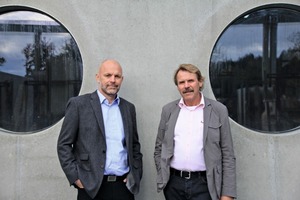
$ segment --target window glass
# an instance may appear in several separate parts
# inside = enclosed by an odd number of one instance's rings
[[[209,72],[210,80],[215,97],[227,106],[230,117],[238,123],[250,129],[267,133],[279,133],[294,130],[300,126],[300,16],[299,7],[287,5],[271,5],[273,6],[263,7],[249,11],[232,22],[224,31],[215,45],[211,56]]]
[[[64,116],[65,106],[69,98],[79,94],[82,81],[82,60],[79,50],[75,41],[68,31],[59,23],[50,17],[35,11],[17,10],[2,12],[0,8],[0,128],[12,132],[26,133],[35,132],[44,129],[56,123]]]

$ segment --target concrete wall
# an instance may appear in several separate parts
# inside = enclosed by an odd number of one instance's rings
[[[33,0],[0,0],[0,6],[18,5],[32,7],[47,13],[62,23],[74,37],[81,51],[84,65],[84,74],[81,94],[96,90],[94,77],[99,62],[106,58],[115,58],[123,65],[125,78],[120,95],[135,103],[137,109],[138,125],[144,158],[144,175],[141,187],[141,193],[137,196],[136,200],[160,200],[164,199],[162,194],[156,194],[155,173],[153,153],[155,139],[161,108],[166,103],[180,96],[172,82],[172,76],[175,68],[181,63],[193,63],[200,67],[206,79],[205,95],[214,98],[209,82],[208,66],[211,51],[218,37],[226,26],[239,15],[252,8],[266,4],[280,2],[268,0],[191,0],[187,1],[177,0],[78,0],[53,0],[49,1]],[[259,199],[264,200],[294,200],[300,198],[300,192],[299,188],[300,178],[299,168],[300,158],[297,154],[300,150],[300,130],[280,135],[268,135],[254,132],[244,128],[232,121],[232,126],[237,162],[238,200],[245,200]],[[55,200],[76,199],[76,190],[70,187],[59,165],[56,153],[56,143],[61,124],[61,121],[50,128],[38,133],[27,135],[12,135],[0,129],[0,200],[19,200],[46,199]],[[282,0],[281,3],[299,4],[299,0]]]

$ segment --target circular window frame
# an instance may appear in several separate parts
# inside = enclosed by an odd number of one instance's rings
[[[69,98],[79,95],[83,79],[83,62],[80,50],[75,39],[68,29],[60,22],[52,16],[38,9],[25,6],[5,6],[0,8],[0,16],[13,12],[18,12],[20,11],[37,13],[51,19],[56,23],[58,28],[57,31],[63,30],[69,40],[65,40],[61,45],[66,49],[57,51],[61,54],[54,55],[46,61],[35,61],[40,59],[35,58],[34,64],[39,63],[39,71],[43,70],[47,72],[41,72],[37,75],[28,76],[28,68],[24,65],[26,68],[26,84],[25,88],[31,88],[30,100],[33,105],[27,108],[31,113],[31,114],[21,116],[21,112],[16,112],[15,108],[11,108],[11,112],[4,123],[0,124],[0,131],[5,133],[26,135],[43,131],[54,126],[64,117],[65,107]],[[13,125],[7,125],[7,123],[14,123],[9,120],[14,120],[19,117],[18,122],[28,123],[20,128],[8,128]],[[5,109],[1,109],[0,122],[4,121],[2,117],[7,115],[9,112],[8,107],[5,114]],[[13,102],[15,97],[14,94],[8,100],[9,96],[4,101],[2,97],[2,101],[9,102]],[[46,101],[36,101],[37,93],[41,99]],[[36,102],[44,104],[40,102],[47,102],[47,105],[36,105]],[[40,68],[42,64],[49,68],[44,69]],[[44,87],[44,89],[32,89],[37,87]],[[49,42],[49,47],[52,45],[51,42],[45,40],[45,43]],[[69,60],[62,62],[59,61],[69,58]],[[33,71],[35,71],[36,66],[32,66]],[[14,91],[7,94],[13,94],[17,93]],[[47,83],[44,83],[45,81],[43,77],[46,77]],[[53,32],[47,32],[41,32],[48,34]],[[10,105],[10,107],[17,107],[15,105]],[[41,123],[35,126],[35,123]],[[39,24],[36,26],[44,26]],[[42,73],[47,75],[39,75]],[[44,86],[40,86],[43,84],[47,84]],[[35,113],[39,115],[31,115]],[[60,91],[64,89],[67,91]],[[23,84],[25,86],[25,80]],[[15,88],[10,90],[16,90]],[[37,113],[36,110],[40,110]],[[39,118],[42,118],[39,122]],[[27,85],[32,85],[32,87]],[[44,93],[43,91],[48,91]],[[6,105],[3,104],[2,107]]]
[[[216,48],[221,39],[224,34],[229,28],[231,26],[246,16],[261,10],[270,9],[287,9],[295,11],[293,12],[298,12],[300,16],[300,6],[291,4],[267,4],[265,5],[259,6],[251,9],[239,15],[227,25],[217,38],[216,42],[214,43],[213,48],[210,55],[209,64],[209,72],[210,84],[212,91],[212,93],[216,99],[223,103],[228,107],[224,102],[226,101],[222,100],[220,96],[216,95],[216,89],[213,84],[214,78],[212,78],[213,69],[212,68],[212,61],[214,54]],[[231,110],[229,109],[228,108],[230,118],[238,124],[243,127],[249,129],[253,131],[269,134],[276,134],[289,133],[300,129],[300,125],[299,123],[295,126],[291,128],[289,128],[285,130],[269,130],[271,131],[262,130],[247,126],[237,121],[237,119],[231,116],[230,115]]]

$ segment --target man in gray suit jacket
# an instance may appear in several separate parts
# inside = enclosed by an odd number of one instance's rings
[[[236,197],[236,172],[234,151],[228,116],[228,112],[225,106],[219,102],[204,97],[201,91],[203,87],[204,81],[200,71],[196,66],[189,64],[182,64],[176,71],[174,77],[174,81],[182,98],[165,105],[162,110],[155,147],[154,158],[157,171],[157,188],[158,192],[163,191],[167,200],[184,200],[188,199],[199,200],[231,200]]]
[[[138,137],[135,106],[117,95],[123,80],[122,69],[119,63],[114,60],[105,60],[100,66],[96,78],[98,85],[98,90],[92,93],[72,98],[68,102],[64,120],[58,140],[57,148],[59,160],[69,182],[78,189],[78,200],[133,200],[135,195],[139,190],[139,186],[142,175],[142,155],[140,151],[140,145]]]

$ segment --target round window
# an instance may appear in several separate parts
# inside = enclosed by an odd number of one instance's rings
[[[65,106],[69,98],[79,94],[82,81],[82,59],[77,44],[65,27],[51,17],[36,10],[25,8],[4,7],[6,8],[0,8],[0,128],[12,132],[19,132],[27,133],[39,131],[48,127],[56,123],[64,116]]]
[[[211,56],[209,72],[211,85],[216,99],[220,101],[227,106],[231,118],[238,123],[247,128],[258,131],[268,133],[279,133],[293,130],[300,126],[300,15],[300,8],[296,6],[281,4],[279,5],[270,5],[254,9],[242,15],[232,22],[224,31],[218,39],[215,45]]]

